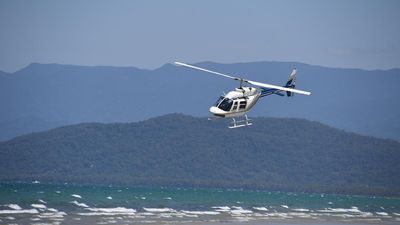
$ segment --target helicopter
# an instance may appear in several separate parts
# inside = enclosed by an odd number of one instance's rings
[[[236,128],[253,125],[252,120],[248,118],[247,114],[253,107],[257,103],[260,98],[274,94],[281,96],[287,95],[288,97],[292,97],[296,93],[310,96],[311,92],[295,89],[295,85],[297,70],[296,68],[292,71],[285,85],[284,86],[280,86],[263,83],[225,74],[207,69],[180,62],[174,62],[175,65],[182,66],[202,71],[239,81],[240,82],[240,86],[219,97],[217,101],[209,110],[213,115],[215,119],[220,118],[232,118],[233,120],[231,124],[228,128]],[[253,85],[254,86],[244,86],[245,83]],[[236,119],[244,116],[244,119],[238,120]]]

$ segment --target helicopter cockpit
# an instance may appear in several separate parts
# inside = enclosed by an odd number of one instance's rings
[[[233,100],[229,98],[227,98],[223,96],[221,96],[216,103],[215,106],[222,110],[226,111],[230,111],[231,108],[233,103]]]

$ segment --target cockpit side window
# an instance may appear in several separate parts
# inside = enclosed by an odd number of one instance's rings
[[[225,111],[230,111],[231,108],[233,103],[232,99],[226,98],[225,97],[219,105],[218,104],[218,108],[219,108]]]

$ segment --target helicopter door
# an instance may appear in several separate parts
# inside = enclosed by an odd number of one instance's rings
[[[232,110],[230,111],[234,112],[237,112],[238,110],[238,102],[236,99],[233,104]]]
[[[241,99],[239,103],[239,110],[241,111],[246,109],[247,101],[246,99]]]

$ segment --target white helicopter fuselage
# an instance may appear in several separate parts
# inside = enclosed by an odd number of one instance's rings
[[[310,96],[311,92],[295,89],[295,82],[297,70],[293,68],[293,70],[284,86],[274,85],[246,79],[237,76],[233,76],[210,70],[179,62],[175,62],[176,65],[183,66],[197,70],[221,76],[227,78],[235,80],[240,82],[240,87],[235,89],[220,97],[215,105],[210,107],[209,111],[217,118],[223,118],[228,117],[232,118],[233,122],[229,128],[235,128],[252,125],[251,120],[248,118],[246,113],[251,110],[260,98],[274,94],[285,96],[284,92],[288,97],[292,97],[296,93]],[[251,84],[257,87],[246,87],[242,84]],[[235,117],[241,117],[244,116],[245,120],[236,120]]]
[[[257,88],[253,87],[241,87],[236,89],[229,92],[223,96],[221,96],[214,106],[211,106],[209,110],[214,116],[219,117],[239,117],[244,115],[256,104],[258,100],[261,96],[261,90]]]

